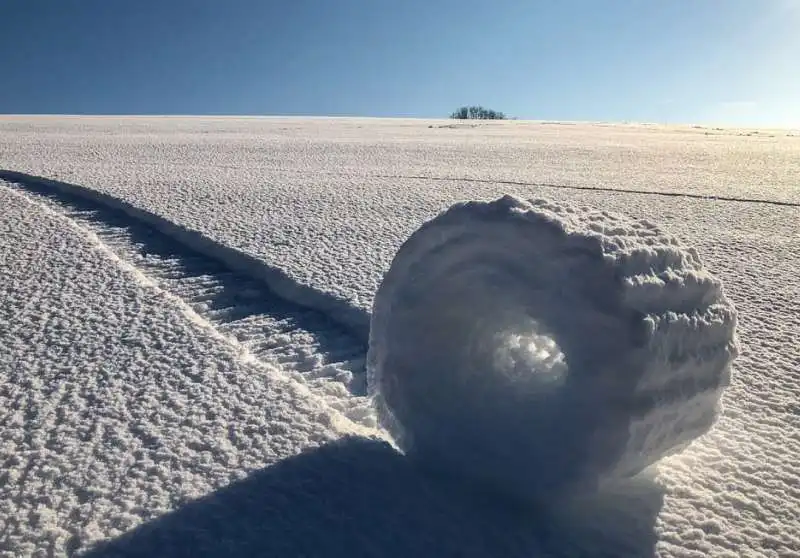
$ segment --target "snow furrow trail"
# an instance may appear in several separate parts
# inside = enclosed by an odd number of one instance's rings
[[[165,290],[183,301],[220,333],[239,342],[258,360],[301,375],[311,388],[323,396],[327,403],[353,420],[371,427],[376,423],[366,396],[364,369],[366,346],[341,326],[320,312],[288,302],[275,295],[261,282],[229,268],[215,259],[186,247],[164,234],[114,209],[81,197],[30,183],[8,183],[28,198],[47,205],[95,235],[108,249]]]
[[[367,432],[329,408],[303,383],[278,368],[259,362],[240,345],[229,341],[187,306],[110,251],[97,237],[58,213],[0,182],[0,363],[0,557],[73,555],[101,540],[112,538],[257,470],[356,432]]]
[[[281,299],[296,303],[298,307],[315,309],[342,325],[366,344],[369,331],[369,314],[365,309],[352,304],[346,297],[306,284],[280,265],[271,264],[242,250],[192,227],[188,227],[183,223],[130,202],[123,197],[107,193],[79,184],[71,183],[9,170],[0,169],[0,180],[23,185],[28,190],[52,196],[64,195],[65,199],[86,201],[93,208],[104,208],[115,212],[127,219],[147,226],[189,250],[203,255],[222,264],[229,269],[260,282]]]

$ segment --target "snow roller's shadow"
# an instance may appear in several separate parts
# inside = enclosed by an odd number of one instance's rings
[[[372,556],[388,557],[455,556],[653,556],[656,539],[654,524],[664,494],[652,480],[640,479],[611,494],[562,505],[548,511],[528,509],[484,495],[470,493],[461,485],[423,473],[385,443],[361,438],[350,438],[299,455],[254,473],[247,478],[187,504],[87,553],[88,558],[109,558],[113,557],[212,558],[275,556],[337,557]]]

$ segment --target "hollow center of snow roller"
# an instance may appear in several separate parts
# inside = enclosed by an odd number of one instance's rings
[[[404,425],[403,434],[415,437],[402,443],[413,454],[422,455],[426,461],[451,461],[455,458],[471,462],[486,461],[485,470],[498,470],[492,463],[505,462],[523,457],[525,462],[531,462],[531,452],[542,453],[544,448],[530,442],[532,437],[546,446],[561,436],[558,426],[553,427],[554,410],[562,404],[563,388],[569,377],[569,366],[564,351],[547,325],[534,311],[543,292],[530,288],[530,276],[520,277],[508,272],[498,273],[496,265],[484,268],[474,260],[470,270],[450,270],[433,278],[394,306],[385,355],[390,362],[389,383],[384,394],[397,421]]]
[[[492,368],[500,374],[510,378],[516,383],[521,382],[528,382],[533,386],[545,389],[562,384],[565,379],[568,369],[565,356],[553,337],[539,332],[538,323],[531,318],[524,329],[505,331],[496,335],[497,346],[493,352]]]
[[[406,373],[415,376],[415,381],[406,383],[409,389],[419,389],[419,393],[404,394],[412,397],[409,402],[425,403],[435,391],[444,390],[463,405],[469,404],[474,412],[497,413],[495,397],[505,398],[523,396],[527,399],[538,394],[544,396],[563,385],[569,371],[564,353],[548,327],[534,316],[524,301],[532,292],[508,277],[499,278],[495,273],[474,270],[467,274],[448,274],[435,285],[431,285],[411,303],[398,311],[402,316],[393,331],[402,333],[392,338],[393,355],[411,355]]]

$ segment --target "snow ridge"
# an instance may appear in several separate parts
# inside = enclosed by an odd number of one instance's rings
[[[366,342],[369,334],[369,315],[362,310],[343,300],[298,283],[282,270],[241,252],[221,244],[206,236],[107,194],[79,185],[8,170],[0,170],[0,179],[29,186],[49,189],[80,197],[122,212],[131,218],[147,224],[185,246],[210,258],[217,260],[232,270],[237,271],[263,283],[274,293],[286,300],[308,308],[318,310],[349,329],[358,337]]]
[[[261,362],[277,366],[289,374],[296,374],[300,380],[325,399],[326,404],[358,423],[370,428],[374,427],[375,421],[369,402],[362,396],[365,391],[364,364],[366,347],[338,324],[319,312],[287,302],[268,290],[262,282],[231,270],[220,262],[183,246],[144,223],[131,219],[121,211],[63,190],[53,190],[32,182],[27,185],[8,183],[11,188],[73,221],[107,251],[149,283],[167,292],[189,306],[201,320],[236,344],[241,344],[251,357]]]

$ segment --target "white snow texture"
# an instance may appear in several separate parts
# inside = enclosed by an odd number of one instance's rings
[[[522,556],[797,557],[800,546],[800,274],[800,139],[796,131],[519,121],[460,124],[442,120],[316,118],[2,116],[0,128],[0,556],[134,557],[329,556]],[[425,241],[400,253],[428,261],[421,273],[443,295],[428,302],[443,311],[392,312],[386,331],[422,317],[430,324],[411,353],[425,369],[466,359],[460,340],[469,334],[463,324],[502,326],[503,335],[482,335],[475,365],[427,376],[393,376],[409,389],[425,379],[440,390],[472,370],[477,376],[463,388],[469,403],[479,382],[501,393],[494,370],[517,388],[480,402],[497,426],[520,410],[577,413],[550,423],[554,429],[586,424],[580,410],[608,419],[582,431],[584,470],[559,472],[541,459],[516,479],[534,493],[549,473],[576,497],[548,502],[547,513],[497,502],[449,474],[430,474],[382,442],[372,440],[376,418],[366,391],[365,362],[375,296],[399,249],[412,235]],[[515,239],[496,264],[481,258],[478,239],[425,252],[439,225],[421,226],[461,200],[497,200],[504,192],[552,203],[520,202],[526,215],[550,214],[552,230],[520,216],[499,218],[491,233]],[[713,350],[712,330],[728,343],[726,299],[736,307],[739,350],[714,428],[684,449],[629,480],[612,482],[684,439],[668,429],[641,453],[630,451],[651,424],[678,425],[681,418],[698,417],[685,433],[702,431],[726,377],[691,373]],[[531,453],[536,444],[568,453],[541,422],[503,430]],[[573,327],[564,333],[541,309],[549,301],[531,286],[549,279],[553,300],[566,301]],[[448,422],[423,424],[423,434],[464,418],[467,409],[452,397],[431,391],[420,404],[447,400]],[[618,256],[647,244],[676,258],[667,262],[641,249],[640,271],[626,273]],[[594,354],[622,360],[626,351],[642,360],[606,373],[579,360]],[[543,243],[562,227],[579,249],[570,258],[558,242]],[[493,469],[485,463],[457,465],[471,479]],[[585,407],[558,407],[550,396],[588,399]],[[444,268],[477,259],[475,278]],[[705,269],[725,285],[724,296],[685,245],[697,248]],[[680,245],[642,222],[656,223],[682,240]],[[523,452],[504,467],[513,471],[530,462]],[[608,486],[600,492],[579,490],[595,478]],[[606,316],[609,331],[581,321]],[[614,305],[636,317],[622,326]],[[388,280],[401,295],[414,283]],[[474,227],[476,210],[456,209]],[[569,341],[591,329],[577,352]],[[493,299],[475,294],[498,283]],[[523,316],[517,300],[531,299]],[[401,338],[379,350],[396,351]],[[608,241],[592,246],[591,234]],[[542,409],[524,404],[544,399]],[[546,266],[532,268],[534,255]]]
[[[408,456],[517,496],[552,499],[554,492],[595,489],[606,481],[634,475],[663,457],[684,449],[692,440],[707,432],[715,421],[719,399],[730,378],[730,365],[737,352],[735,311],[722,292],[720,282],[704,271],[696,251],[683,247],[648,221],[633,221],[610,213],[506,196],[495,201],[459,203],[424,225],[400,248],[377,293],[373,309],[367,367],[368,381],[384,422]]]
[[[0,556],[32,556],[60,554],[114,536],[258,468],[351,433],[348,422],[313,397],[304,385],[255,360],[240,346],[232,344],[185,306],[106,250],[103,245],[64,218],[8,190],[0,180],[0,253],[3,275],[0,285],[0,369],[3,373],[0,388],[0,457],[4,466],[0,476]]]

